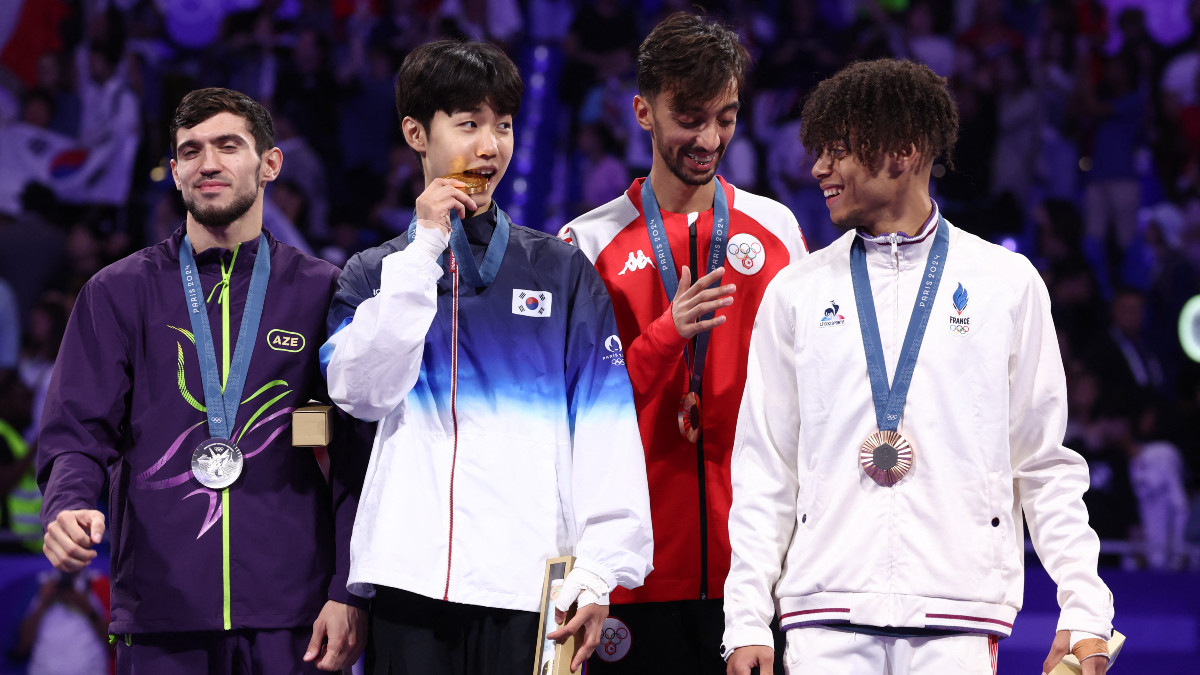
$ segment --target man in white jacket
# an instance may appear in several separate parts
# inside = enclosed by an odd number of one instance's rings
[[[834,243],[780,273],[767,290],[756,320],[732,463],[733,502],[729,525],[733,556],[726,584],[724,649],[730,674],[748,675],[752,666],[771,672],[770,621],[777,610],[788,639],[783,661],[788,673],[995,673],[998,640],[1009,635],[1023,592],[1023,514],[1040,559],[1059,587],[1060,621],[1044,670],[1048,671],[1070,650],[1080,657],[1087,675],[1104,673],[1113,612],[1112,595],[1097,574],[1098,541],[1081,498],[1090,481],[1083,458],[1062,445],[1067,416],[1065,378],[1044,284],[1028,260],[946,223],[929,194],[930,170],[940,157],[947,162],[957,136],[958,116],[943,80],[925,66],[906,61],[884,60],[855,63],[819,85],[804,107],[802,141],[816,158],[812,171],[825,195],[832,221],[847,232]]]

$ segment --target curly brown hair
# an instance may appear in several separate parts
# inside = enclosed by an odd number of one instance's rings
[[[958,136],[959,116],[944,79],[925,65],[906,60],[881,59],[852,63],[817,86],[806,101],[802,113],[801,141],[808,151],[818,154],[827,144],[841,142],[865,166],[874,172],[883,156],[914,146],[930,162],[940,156],[952,170],[952,150]]]

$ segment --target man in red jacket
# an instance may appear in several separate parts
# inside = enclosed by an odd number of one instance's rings
[[[727,523],[731,497],[730,456],[745,376],[750,334],[757,308],[770,279],[790,262],[807,253],[796,218],[780,203],[734,188],[715,173],[734,132],[749,57],[733,30],[682,11],[660,22],[638,49],[638,86],[632,105],[639,124],[650,133],[654,149],[650,176],[637,179],[623,195],[566,225],[559,236],[579,246],[595,264],[611,295],[634,393],[647,465],[655,540],[654,571],[639,590],[617,589],[602,641],[588,667],[594,673],[625,672],[725,673],[720,654],[723,584],[731,562]]]

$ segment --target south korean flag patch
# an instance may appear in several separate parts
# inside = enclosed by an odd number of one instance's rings
[[[512,309],[513,314],[537,317],[551,317],[552,295],[549,291],[514,289]]]

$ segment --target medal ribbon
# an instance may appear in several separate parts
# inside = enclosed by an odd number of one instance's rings
[[[666,235],[664,222],[649,178],[645,178],[641,190],[641,196],[647,229],[668,302],[672,302],[678,289],[678,279]],[[715,180],[714,217],[706,275],[719,267],[723,259],[729,230],[729,210],[725,193],[721,181]],[[711,331],[703,331],[696,338],[689,385],[689,391],[699,393],[706,355]],[[705,320],[711,319],[716,312],[710,312],[699,318]],[[703,275],[693,269],[694,281]]]
[[[907,329],[892,385],[889,390],[886,375],[886,367],[868,273],[864,242],[861,236],[855,236],[850,253],[850,262],[852,281],[866,357],[878,427],[882,431],[897,430],[926,328],[943,271],[948,249],[948,227],[939,213],[934,241],[926,262],[921,283]]]
[[[264,234],[260,234],[258,251],[254,265],[236,346],[223,389],[199,274],[189,238],[185,235],[180,246],[180,268],[188,311],[203,378],[205,403],[210,437],[232,440],[234,424],[257,335],[270,272],[270,256],[269,245]]]
[[[458,266],[458,272],[469,285],[477,288],[490,286],[494,280],[504,256],[509,239],[510,223],[505,213],[496,207],[496,227],[484,255],[481,267],[476,265],[462,222],[456,211],[450,210],[451,226],[450,246]],[[415,212],[408,229],[408,238],[411,243],[416,237],[416,218]]]

